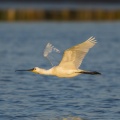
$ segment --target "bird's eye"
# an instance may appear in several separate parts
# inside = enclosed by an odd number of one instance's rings
[[[36,70],[36,68],[33,69]]]

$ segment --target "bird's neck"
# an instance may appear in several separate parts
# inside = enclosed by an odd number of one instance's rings
[[[52,69],[47,69],[49,70],[43,69],[40,68],[38,72],[39,74],[48,75],[52,75]]]

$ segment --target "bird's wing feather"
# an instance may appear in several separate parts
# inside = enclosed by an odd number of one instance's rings
[[[55,52],[60,53],[60,51],[51,44],[49,43],[48,42],[44,50],[43,56],[48,59],[52,66],[53,66],[53,65],[49,58],[48,57],[49,53],[51,53],[54,49]]]
[[[51,51],[53,50],[58,53],[60,53],[60,51],[51,44],[49,43],[47,43],[46,47],[45,47],[43,55],[45,56],[43,57],[47,57],[49,54],[49,53],[53,52]]]
[[[65,51],[63,55],[63,57],[59,65],[60,66],[68,68],[77,68],[81,65],[82,61],[89,50],[91,48],[96,44],[96,41],[94,37],[90,37],[89,39],[82,43],[72,47],[66,50]]]

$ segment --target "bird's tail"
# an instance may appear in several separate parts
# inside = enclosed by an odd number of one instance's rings
[[[101,75],[101,73],[96,71],[80,71],[80,73],[85,74],[97,75]]]

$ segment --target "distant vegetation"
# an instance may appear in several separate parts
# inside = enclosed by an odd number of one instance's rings
[[[120,9],[118,10],[114,9],[110,10],[94,9],[76,9],[78,10],[64,9],[58,10],[54,9],[50,10],[38,9],[0,9],[0,21],[42,21],[47,20],[64,21],[107,21],[107,20],[111,21],[116,20],[120,20]]]

